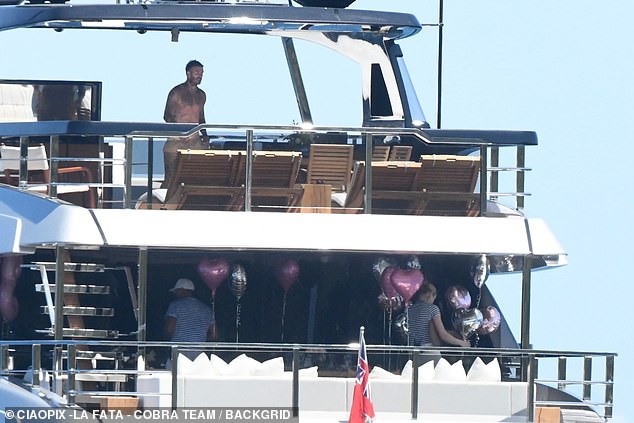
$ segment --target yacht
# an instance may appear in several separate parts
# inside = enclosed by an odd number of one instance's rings
[[[1,41],[9,32],[64,34],[58,41],[70,78],[48,76],[45,62],[38,78],[0,79],[0,311],[3,323],[0,338],[0,420],[16,419],[14,408],[52,407],[107,420],[120,414],[151,419],[164,412],[183,418],[271,420],[347,421],[352,405],[361,345],[366,348],[375,421],[491,421],[568,422],[605,421],[612,417],[615,352],[535,350],[530,343],[531,273],[554,270],[566,264],[566,254],[544,220],[525,215],[525,178],[530,177],[525,151],[539,145],[535,131],[436,129],[425,117],[405,62],[401,41],[420,33],[423,25],[412,14],[356,9],[352,1],[133,0],[109,2],[0,1],[0,36],[4,61],[24,47]],[[127,100],[118,120],[104,120],[116,81],[101,80],[100,63],[74,66],[105,51],[162,37],[171,64],[183,59],[179,47],[191,36],[202,48],[216,45],[246,51],[251,60],[241,84],[250,85],[249,72],[266,78],[258,84],[272,93],[263,104],[244,96],[223,112],[227,122],[163,123],[160,118],[134,121],[142,106]],[[174,283],[182,277],[194,282],[194,295],[212,309],[214,321],[208,342],[169,342],[164,336],[164,318]],[[432,283],[438,290],[436,302],[445,328],[472,346],[411,345],[407,313],[421,285]],[[348,106],[340,96],[340,81],[321,82],[327,113],[315,113],[310,77],[334,75],[319,62],[325,51],[344,63],[341,80],[357,82],[360,92],[353,105],[360,120],[356,127],[339,122],[335,111]],[[487,284],[489,276],[521,279],[521,333],[514,334]],[[254,108],[266,116],[289,93],[298,119],[281,124],[247,117],[241,110]],[[174,174],[165,179],[162,147],[172,139],[200,139],[209,147],[177,150]],[[264,39],[278,50],[270,65],[250,41]],[[84,36],[97,37],[92,55],[69,54]],[[143,83],[140,73],[165,71],[154,66],[139,70],[132,66],[123,74]],[[29,48],[44,61],[48,54],[34,42]],[[267,74],[285,67],[288,74],[278,80]],[[230,70],[224,56],[215,59]]]

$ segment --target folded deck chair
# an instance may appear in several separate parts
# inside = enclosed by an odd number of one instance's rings
[[[309,184],[330,184],[333,192],[342,192],[346,190],[350,182],[353,160],[354,146],[346,144],[310,144],[308,171],[306,181]]]
[[[237,183],[237,173],[244,158],[244,152],[225,150],[178,150],[174,174],[172,180],[168,181],[168,185],[164,209],[172,209],[225,210],[233,210],[241,195],[241,190]]]
[[[389,161],[407,161],[411,160],[412,150],[413,152],[413,147],[404,145],[393,145],[390,150],[389,157]]]
[[[422,167],[421,163],[408,161],[400,162],[384,161],[386,162],[372,162],[372,213],[381,214],[418,214],[419,205],[423,200],[421,187],[422,183],[420,171]],[[366,187],[365,180],[365,162],[360,161],[355,163],[351,184],[343,203],[344,213],[362,213],[365,207],[364,195]],[[338,197],[333,197],[334,202],[342,204]]]
[[[390,151],[390,146],[388,145],[378,145],[373,147],[372,156],[372,161],[386,161],[389,159]]]
[[[273,211],[291,211],[299,204],[303,191],[301,187],[296,186],[302,156],[301,152],[254,151],[252,160],[251,191],[251,204],[252,210]],[[241,201],[236,205],[236,209],[243,209],[245,205],[246,187],[246,158],[241,163],[237,176],[237,183],[241,188]]]
[[[424,202],[421,206],[421,213],[426,214],[448,216],[473,216],[478,215],[480,206],[480,194],[474,192],[480,171],[480,158],[472,156],[442,155],[422,155],[420,159],[422,166],[421,172],[422,186],[425,196]]]
[[[57,168],[58,180],[55,186],[57,194],[63,199],[65,194],[80,193],[85,194],[85,198],[81,201],[80,205],[92,208],[96,207],[96,187],[89,185],[94,182],[92,172],[84,166],[62,166]],[[45,146],[40,144],[28,147],[27,162],[28,180],[26,190],[51,195],[52,188],[51,181],[51,172]],[[20,158],[20,147],[0,144],[0,174],[3,182],[10,185],[19,185]],[[69,175],[78,175],[73,177]]]

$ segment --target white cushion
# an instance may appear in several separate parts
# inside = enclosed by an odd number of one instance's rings
[[[258,366],[254,370],[253,376],[282,376],[284,373],[284,362],[282,357],[275,357],[277,358],[270,359],[263,362]]]
[[[211,354],[209,359],[211,371],[212,375],[217,375],[217,376],[229,374],[230,371],[229,366],[224,360],[215,354]]]
[[[178,368],[177,370],[179,375],[192,374],[193,372],[192,370],[193,364],[192,360],[191,360],[185,355],[181,353],[179,353],[178,358]]]
[[[209,357],[202,351],[193,361],[190,370],[190,374],[194,374],[204,376],[212,376],[212,370],[210,364]]]
[[[318,377],[318,366],[314,366],[312,367],[301,369],[299,369],[298,374],[300,378],[314,378]]]
[[[412,360],[408,360],[408,361],[404,366],[401,373],[401,378],[404,379],[411,380],[412,376]]]
[[[422,365],[418,367],[419,376],[418,374],[419,381],[430,381],[434,379],[435,370],[434,367],[434,361],[429,361]],[[401,379],[411,381],[412,375],[412,367],[413,365],[410,359],[404,366],[400,377]]]
[[[373,380],[395,380],[393,379],[399,380],[400,376],[390,372],[378,366],[374,366],[370,374],[370,379]]]
[[[486,364],[479,358],[481,357],[476,357],[467,374],[467,380],[470,381],[495,382],[501,382],[501,372],[497,357],[487,364]]]
[[[433,380],[436,381],[455,381],[462,382],[466,381],[466,374],[462,364],[462,360],[458,360],[452,365],[442,357],[438,362],[435,368]]]
[[[234,376],[249,376],[254,374],[256,368],[260,366],[260,362],[250,357],[243,353],[235,358],[228,364],[229,372],[228,374]]]
[[[420,366],[419,367],[418,373],[419,373],[418,377],[419,381],[430,381],[434,379],[435,371],[434,366],[434,362],[435,361],[431,360]]]

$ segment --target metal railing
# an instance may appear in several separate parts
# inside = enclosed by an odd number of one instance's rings
[[[69,405],[82,404],[89,398],[97,399],[110,396],[152,397],[170,395],[159,392],[138,392],[134,381],[141,375],[154,373],[163,367],[163,363],[152,365],[150,357],[171,358],[172,391],[171,404],[175,408],[180,404],[177,377],[181,354],[215,353],[229,362],[231,358],[243,353],[262,360],[282,356],[285,363],[285,370],[292,372],[292,391],[291,406],[296,414],[299,409],[299,368],[318,365],[320,377],[336,376],[343,377],[354,377],[358,345],[325,345],[218,343],[182,344],[163,342],[97,341],[36,341],[0,341],[0,376],[14,380],[31,380],[26,385],[34,392],[40,391],[45,381],[39,376],[51,372],[50,389],[65,398]],[[487,361],[497,358],[501,371],[501,382],[523,382],[527,383],[525,416],[528,422],[534,421],[536,407],[558,407],[562,409],[585,410],[604,419],[612,418],[615,353],[476,348],[383,346],[379,345],[368,345],[367,350],[370,367],[378,366],[398,374],[407,360],[412,360],[411,391],[411,406],[409,410],[399,410],[415,419],[422,410],[419,406],[419,365],[427,358],[440,355],[454,362],[461,359],[465,368],[477,357]],[[82,386],[78,382],[87,380],[116,382],[111,389],[102,385],[99,389]],[[110,360],[110,369],[95,365],[96,358]],[[604,362],[604,373],[593,371],[593,364]],[[29,364],[28,369],[15,367],[18,361]],[[582,394],[578,396],[569,388],[582,387]],[[140,356],[148,366],[138,367]],[[557,395],[549,394],[548,386],[552,388]],[[572,366],[580,360],[582,366]]]
[[[135,130],[133,125],[114,133],[90,133],[90,137],[97,140],[95,157],[83,157],[63,156],[58,153],[65,137],[82,138],[79,134],[39,134],[35,140],[28,136],[18,137],[22,155],[18,172],[20,189],[29,189],[29,160],[27,153],[29,144],[47,139],[51,174],[48,184],[48,196],[56,197],[64,186],[81,185],[96,191],[97,207],[133,208],[136,203],[135,195],[141,192],[151,193],[161,181],[156,179],[156,170],[161,168],[160,163],[155,163],[155,154],[160,152],[157,148],[171,136],[190,137],[204,130],[212,137],[212,148],[220,147],[232,141],[242,143],[246,151],[263,150],[270,148],[293,150],[307,149],[311,141],[333,137],[326,142],[352,144],[359,150],[366,150],[361,159],[372,157],[372,147],[382,140],[399,140],[407,138],[413,143],[432,147],[442,145],[480,155],[481,167],[479,182],[480,203],[484,211],[487,200],[503,201],[506,197],[512,200],[507,206],[519,210],[524,209],[525,187],[525,172],[532,170],[525,166],[525,146],[511,142],[507,145],[498,142],[494,144],[481,139],[456,137],[439,139],[418,129],[396,128],[315,127],[308,129],[296,126],[250,125],[196,125],[190,131],[158,130]],[[78,164],[95,169],[96,179],[92,181],[70,182],[61,182],[58,170],[63,163]],[[500,147],[510,147],[515,150],[515,155],[500,155]],[[366,181],[371,181],[372,168],[368,166],[366,170]],[[153,199],[150,194],[147,198],[151,207]],[[116,149],[112,155],[108,151],[110,147]],[[502,178],[508,174],[511,178]],[[250,161],[250,154],[245,159]],[[142,148],[147,151],[139,153]],[[250,180],[250,174],[245,177]]]

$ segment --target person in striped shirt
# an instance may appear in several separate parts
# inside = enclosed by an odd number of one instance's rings
[[[431,282],[425,282],[413,297],[415,301],[408,311],[409,344],[416,346],[439,346],[443,343],[454,346],[469,347],[471,342],[456,337],[449,333],[445,328],[442,322],[440,310],[434,303],[437,296],[437,289]]]
[[[173,342],[205,342],[212,338],[212,328],[214,320],[212,311],[210,307],[192,295],[195,289],[194,283],[190,279],[180,278],[170,291],[174,294],[175,298],[169,305],[165,315],[165,334],[168,339]]]

